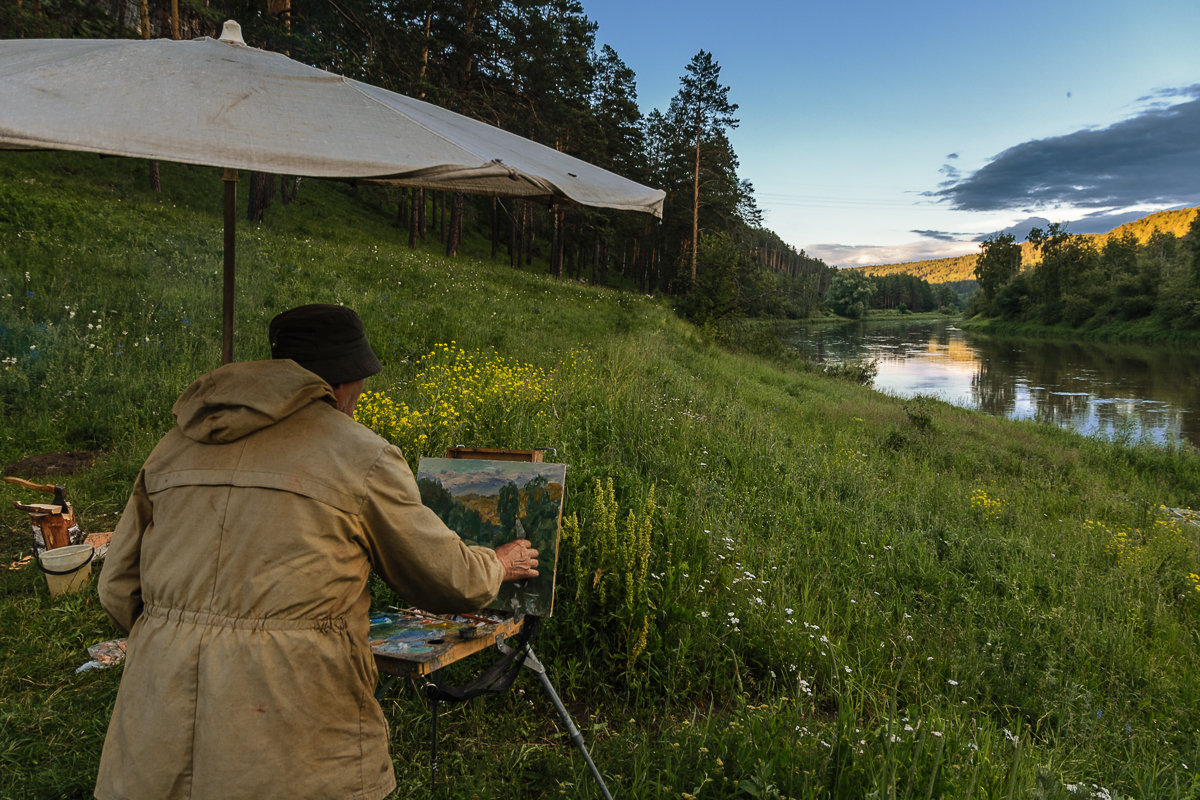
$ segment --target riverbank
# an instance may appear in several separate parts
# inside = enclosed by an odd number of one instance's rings
[[[800,319],[756,318],[736,318],[708,324],[703,331],[715,342],[737,352],[777,359],[782,358],[794,368],[822,370],[822,365],[815,361],[797,360],[801,355],[787,343],[806,327],[850,325],[867,322],[957,320],[959,316],[936,312],[902,312],[894,310],[872,310],[860,321],[828,312]]]
[[[1048,338],[1072,341],[1096,341],[1135,344],[1170,345],[1190,349],[1200,349],[1200,331],[1173,329],[1152,318],[1145,318],[1133,321],[1109,323],[1101,326],[1076,328],[1063,323],[1051,326],[1030,322],[1016,322],[977,317],[963,319],[957,323],[960,328],[981,334],[1036,338]]]
[[[450,445],[550,448],[569,469],[554,616],[543,623],[537,649],[615,796],[641,798],[818,797],[1185,797],[1199,793],[1200,654],[1194,644],[1200,624],[1200,555],[1193,530],[1160,509],[1200,506],[1200,457],[1185,449],[1112,445],[1042,426],[994,419],[935,401],[903,401],[778,358],[731,352],[651,298],[582,286],[480,260],[409,251],[388,219],[351,187],[306,181],[301,205],[270,209],[267,224],[240,230],[236,358],[266,358],[265,324],[283,306],[338,301],[359,309],[386,366],[366,387],[419,410],[431,407],[430,374],[445,408],[473,407],[427,428],[373,419],[415,462]],[[169,407],[188,381],[220,363],[220,173],[162,164],[164,195],[143,191],[144,163],[2,155],[0,171],[0,395],[7,424],[0,445],[2,464],[45,451],[93,451],[96,460],[64,482],[87,531],[112,530],[143,458],[171,424]],[[0,569],[1,798],[88,797],[121,669],[78,672],[88,646],[116,635],[93,591],[52,599],[39,571]],[[599,797],[532,675],[505,694],[441,712],[441,795],[448,798]],[[429,709],[416,691],[401,690],[385,699],[400,797],[429,795]],[[518,387],[490,394],[437,368],[450,351],[471,376],[538,375],[539,394]],[[7,565],[29,544],[27,518],[12,509],[0,517],[0,545]],[[0,483],[0,506],[31,498],[20,488]],[[376,607],[403,602],[373,580]]]
[[[1087,435],[1125,442],[1156,442],[1164,445],[1200,447],[1200,399],[1196,392],[1200,374],[1193,350],[1177,346],[975,333],[948,319],[880,321],[836,326],[816,325],[796,330],[786,340],[802,357],[830,364],[874,364],[879,367],[871,386],[896,397],[931,396],[984,413],[1014,419],[1037,419]]]
[[[957,319],[961,314],[938,311],[915,312],[892,309],[871,309],[860,319],[855,319],[844,317],[831,313],[827,313],[795,321],[800,324],[843,324],[861,322],[908,320]]]

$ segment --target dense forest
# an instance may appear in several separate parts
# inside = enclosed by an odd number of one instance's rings
[[[763,226],[752,186],[737,175],[739,163],[727,133],[738,125],[730,87],[721,83],[720,64],[702,49],[683,67],[679,89],[667,108],[642,114],[637,103],[636,76],[613,48],[596,43],[596,26],[576,0],[247,0],[21,0],[0,4],[0,37],[192,38],[217,35],[225,18],[240,21],[247,44],[284,53],[304,63],[425,100],[516,133],[667,192],[662,223],[640,214],[381,187],[375,189],[414,248],[436,237],[450,257],[457,254],[465,236],[490,241],[491,258],[506,258],[514,268],[543,268],[560,277],[640,291],[672,294],[683,314],[699,322],[738,316],[804,317],[824,303],[835,269],[791,246]],[[250,178],[248,217],[258,222],[271,202],[290,203],[302,191],[299,179],[255,173]]]
[[[977,252],[965,255],[911,262],[851,268],[872,275],[910,274],[924,279],[932,283],[948,283],[974,280],[974,267],[978,256]]]
[[[962,256],[853,268],[871,275],[887,275],[905,273],[923,278],[934,284],[951,284],[959,288],[969,285],[972,292],[974,288],[976,263],[980,253],[972,253]],[[1121,238],[1131,233],[1141,242],[1145,242],[1157,232],[1185,236],[1194,217],[1200,209],[1190,208],[1158,212],[1119,226],[1107,233],[1079,235],[1101,249],[1111,238]],[[1036,250],[1032,242],[1022,242],[1022,261],[1027,264],[1036,260]]]
[[[916,312],[941,311],[951,312],[960,309],[965,302],[963,296],[951,284],[933,284],[921,277],[905,272],[874,275],[860,269],[844,269],[834,275],[827,296],[828,306],[837,314],[853,319],[859,319],[872,309]]]
[[[1190,222],[1183,236],[1146,226],[1119,229],[1103,237],[1074,236],[1057,224],[1031,230],[1024,247],[1010,234],[994,236],[983,243],[975,267],[979,288],[968,307],[970,313],[1003,319],[1052,325],[1064,323],[1076,328],[1147,319],[1175,329],[1200,329],[1200,214],[1189,209]],[[1030,264],[1025,261],[1026,247],[1033,249],[1035,260]]]

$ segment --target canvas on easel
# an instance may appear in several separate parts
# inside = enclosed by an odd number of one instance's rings
[[[423,457],[418,465],[417,482],[423,503],[437,514],[447,526],[458,533],[466,542],[494,548],[513,539],[526,538],[539,552],[539,577],[514,583],[505,583],[498,598],[488,607],[516,614],[547,617],[552,614],[557,556],[565,482],[566,464],[485,459]]]

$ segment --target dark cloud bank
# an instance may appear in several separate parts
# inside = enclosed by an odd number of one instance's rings
[[[1023,210],[1062,206],[1097,209],[1093,216],[1070,226],[1071,232],[1084,233],[1084,228],[1108,225],[1104,230],[1141,215],[1136,212],[1109,213],[1135,206],[1182,207],[1200,205],[1200,84],[1140,99],[1147,107],[1136,116],[1101,129],[1087,129],[1063,136],[1025,142],[1003,151],[984,167],[960,181],[955,168],[947,164],[941,171],[950,179],[929,196],[948,202],[955,209],[976,211]]]
[[[933,230],[913,229],[911,232],[925,238],[948,242],[961,241],[963,237],[959,234],[942,231]]]

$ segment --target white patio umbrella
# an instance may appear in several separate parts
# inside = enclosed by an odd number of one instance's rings
[[[661,217],[664,192],[640,184],[509,132],[418,100],[299,63],[285,56],[244,45],[237,22],[227,22],[220,40],[0,40],[0,148],[74,150],[226,168],[225,215],[224,360],[232,360],[234,237],[233,189],[237,170],[368,181],[459,192],[565,201],[589,206],[646,212]]]

